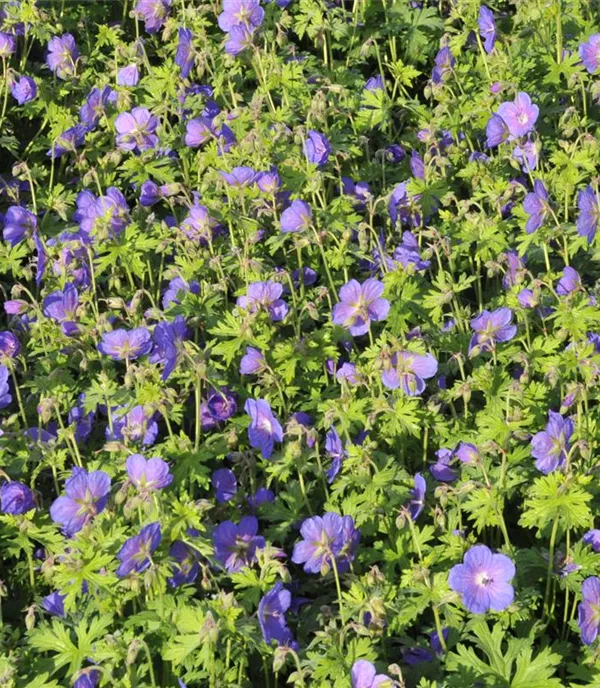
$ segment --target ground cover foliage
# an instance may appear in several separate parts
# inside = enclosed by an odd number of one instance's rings
[[[598,467],[600,346],[599,243],[600,6],[584,0],[439,0],[150,0],[95,2],[20,0],[0,4],[0,177],[2,321],[0,335],[0,685],[15,688],[304,686],[369,688],[383,686],[532,688],[599,685],[600,551]]]

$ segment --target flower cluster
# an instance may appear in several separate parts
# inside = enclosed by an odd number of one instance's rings
[[[130,2],[56,2],[8,0],[0,4],[0,230],[0,530],[0,684],[8,686],[339,686],[595,685],[599,683],[600,545],[598,462],[600,411],[600,285],[598,280],[600,59],[598,4],[566,0],[502,3],[389,0],[134,0]]]

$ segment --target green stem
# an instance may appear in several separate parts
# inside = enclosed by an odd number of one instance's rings
[[[552,579],[552,575],[554,559],[554,554],[555,546],[559,523],[558,517],[554,522],[551,534],[549,549],[549,555],[547,573],[546,590],[545,590],[543,610],[543,616],[545,617],[547,613]]]
[[[332,553],[330,556],[335,581],[338,600],[339,606],[340,616],[342,624],[342,627],[344,627],[346,623],[344,608],[341,590],[340,579],[336,561],[335,557]]]
[[[141,642],[144,649],[149,670],[151,685],[156,688],[156,684],[154,671],[152,659],[150,651],[148,646],[146,642],[142,640]]]

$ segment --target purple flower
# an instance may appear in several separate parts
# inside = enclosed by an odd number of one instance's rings
[[[261,399],[247,399],[244,408],[251,420],[248,430],[248,434],[250,446],[256,449],[260,449],[262,456],[267,459],[271,457],[274,447],[274,441],[279,443],[283,441],[283,430],[281,425],[272,412],[268,402]]]
[[[289,646],[293,644],[294,640],[291,632],[287,625],[285,614],[291,606],[291,593],[283,587],[283,583],[279,582],[264,595],[259,603],[258,612],[258,617],[259,623],[265,642],[270,645],[274,639],[278,645]]]
[[[216,499],[218,503],[224,503],[229,501],[234,498],[237,491],[237,483],[235,475],[229,468],[222,468],[213,472],[211,479],[211,483],[214,490]]]
[[[16,41],[14,36],[5,32],[0,32],[0,57],[3,61],[10,57],[16,50]]]
[[[44,315],[52,319],[61,324],[61,329],[65,335],[71,336],[79,333],[79,328],[76,322],[76,316],[79,305],[79,298],[77,289],[74,285],[69,283],[65,287],[63,291],[56,291],[44,298],[42,310]]]
[[[37,97],[37,85],[33,78],[25,75],[11,82],[11,93],[20,106],[31,101]]]
[[[94,410],[86,412],[84,407],[85,393],[79,395],[77,404],[70,409],[68,413],[68,425],[75,425],[75,437],[79,444],[86,442],[92,431],[96,414]]]
[[[115,120],[114,125],[117,132],[117,146],[123,150],[141,152],[158,147],[158,136],[155,134],[158,127],[158,120],[147,108],[135,107],[129,112],[121,113]]]
[[[505,289],[509,289],[517,285],[523,278],[527,261],[525,255],[522,259],[516,250],[507,250],[501,257],[507,262],[507,269],[504,275],[502,283]]]
[[[549,419],[544,431],[536,433],[531,441],[532,456],[536,459],[535,466],[544,474],[548,474],[563,466],[567,458],[570,447],[569,441],[574,431],[574,425],[572,419],[563,417],[558,413],[549,410]]]
[[[347,452],[344,448],[340,437],[334,426],[331,428],[326,435],[325,442],[325,450],[331,461],[331,466],[326,472],[328,483],[331,484],[341,469],[343,462],[347,455]]]
[[[396,164],[402,162],[406,154],[404,148],[399,144],[391,144],[386,150],[386,156],[389,161]]]
[[[366,206],[366,202],[371,195],[370,185],[366,182],[359,181],[355,183],[351,178],[344,176],[341,177],[342,185],[342,191],[345,195],[353,197],[355,200],[354,207],[358,210],[364,210]]]
[[[480,459],[479,449],[474,444],[470,443],[461,442],[453,454],[464,464],[471,465],[477,464]]]
[[[282,212],[280,221],[282,232],[287,233],[303,231],[309,227],[312,221],[312,212],[310,206],[304,201],[300,199],[294,199],[289,207]]]
[[[48,46],[47,64],[51,71],[55,73],[57,77],[63,80],[67,79],[75,74],[77,61],[79,57],[79,52],[74,38],[71,34],[67,33],[59,37],[57,36],[50,39]]]
[[[499,342],[505,342],[511,340],[516,334],[518,328],[514,325],[510,324],[513,316],[512,312],[509,308],[503,307],[490,312],[486,310],[472,320],[470,324],[475,333],[472,336],[469,345],[469,356],[475,356],[482,352],[489,352],[494,350]]]
[[[353,363],[345,362],[339,368],[336,373],[336,377],[337,381],[341,383],[344,381],[353,386],[360,383],[360,379],[357,373],[356,367]]]
[[[556,288],[556,293],[561,296],[565,296],[574,291],[582,288],[581,279],[579,274],[576,270],[569,266],[566,266],[563,271],[563,275],[558,282]]]
[[[58,497],[50,507],[50,515],[53,521],[61,525],[63,532],[70,538],[81,530],[92,518],[103,511],[106,505],[111,484],[110,477],[103,471],[94,471],[89,473],[82,468],[74,467],[71,476],[65,483],[65,496]]]
[[[384,291],[383,283],[373,278],[369,278],[362,285],[356,280],[352,279],[340,289],[340,303],[336,304],[333,309],[332,319],[335,324],[342,326],[354,336],[364,335],[369,331],[371,321],[377,322],[383,320],[387,317],[390,307],[389,301],[381,297]]]
[[[238,297],[236,304],[239,308],[246,310],[252,314],[262,309],[266,310],[269,314],[270,318],[274,323],[283,320],[287,315],[289,308],[285,301],[279,297],[283,292],[283,288],[280,283],[271,281],[265,282],[254,282],[248,286],[247,295]]]
[[[264,548],[266,543],[263,537],[258,535],[258,520],[253,516],[244,516],[238,525],[230,521],[224,521],[215,528],[213,535],[214,558],[224,566],[228,573],[235,573],[252,564],[256,561],[256,550]]]
[[[162,27],[169,14],[172,0],[138,0],[134,11],[143,18],[145,24],[145,28],[148,33],[155,33]]]
[[[53,142],[51,148],[47,152],[47,156],[53,158],[59,158],[70,152],[75,152],[76,148],[83,145],[88,131],[87,125],[79,124],[69,128],[60,134]]]
[[[108,235],[118,235],[128,226],[131,220],[127,202],[121,191],[115,187],[108,187],[106,195],[97,198],[92,194],[83,198],[78,198],[78,210],[76,214],[81,230],[86,241],[91,237],[104,238]]]
[[[435,65],[432,74],[432,80],[434,84],[438,84],[444,81],[446,74],[451,72],[455,64],[455,59],[448,47],[444,47],[437,52],[435,59]]]
[[[32,213],[26,209],[20,206],[10,206],[4,217],[3,239],[13,246],[17,245],[37,229],[37,217]]]
[[[24,514],[35,508],[35,504],[33,492],[25,485],[16,481],[11,481],[0,486],[0,511],[5,514],[19,515]]]
[[[408,503],[408,512],[412,521],[416,521],[424,509],[425,504],[426,482],[422,475],[420,473],[416,473],[414,477],[414,487],[410,495],[410,500]]]
[[[49,613],[54,616],[61,618],[66,618],[66,613],[64,607],[64,601],[66,596],[57,591],[55,591],[44,597],[41,602],[41,606]]]
[[[35,280],[38,287],[42,284],[47,264],[48,256],[43,242],[40,237],[40,233],[34,230],[33,235],[34,245],[37,253],[36,270]]]
[[[200,286],[198,282],[193,280],[189,282],[180,277],[176,277],[170,281],[168,287],[165,291],[162,298],[162,306],[165,310],[174,304],[179,305],[184,297],[186,293],[196,294],[200,294]]]
[[[509,139],[510,133],[507,125],[502,117],[497,114],[493,114],[486,124],[486,145],[491,148],[496,147],[502,143]]]
[[[580,628],[582,641],[585,645],[591,645],[595,640],[598,635],[600,628],[600,579],[595,576],[583,580],[581,592],[583,598],[578,608],[578,624]]]
[[[583,43],[579,47],[579,55],[585,67],[590,74],[595,74],[598,70],[600,66],[600,34],[595,34],[590,37],[588,41]]]
[[[263,193],[274,194],[281,188],[281,179],[275,167],[273,167],[268,171],[259,172],[256,177],[256,184]]]
[[[539,115],[539,109],[537,105],[533,104],[529,95],[524,92],[519,92],[513,102],[505,102],[500,105],[497,111],[497,115],[501,117],[505,123],[509,131],[511,137],[516,138],[522,137],[531,132],[534,128]]]
[[[486,6],[482,5],[479,12],[478,23],[480,35],[484,42],[484,50],[489,54],[493,51],[497,36],[496,31],[496,26],[494,16],[490,9]]]
[[[229,173],[222,171],[219,172],[228,185],[239,188],[243,188],[254,184],[256,179],[257,173],[252,168],[245,166],[237,166]]]
[[[3,365],[0,365],[0,409],[5,407],[9,405],[12,401],[12,397],[10,393],[8,381],[9,375],[9,371],[7,367]]]
[[[110,432],[110,427],[106,427],[106,434],[107,440],[122,440],[126,439],[133,442],[140,442],[145,446],[151,446],[156,440],[158,433],[158,425],[153,414],[147,414],[142,404],[134,407],[128,412],[123,408],[118,408],[113,414],[113,433]]]
[[[397,224],[399,219],[401,223],[410,224],[416,226],[420,224],[420,210],[418,209],[417,202],[421,197],[420,195],[412,196],[408,195],[407,182],[402,182],[394,188],[388,203],[388,210],[393,226]]]
[[[92,668],[83,670],[73,684],[73,688],[97,688],[100,678],[100,671]]]
[[[304,153],[309,162],[315,164],[319,167],[324,166],[328,161],[331,151],[331,147],[328,140],[325,135],[314,130],[309,130],[307,137],[304,142]]]
[[[401,265],[405,270],[412,266],[416,271],[426,270],[430,265],[430,261],[421,259],[419,244],[417,240],[411,232],[407,230],[403,232],[401,244],[395,248],[393,255],[393,260]]]
[[[21,350],[21,345],[16,335],[9,331],[0,331],[0,357],[13,358],[17,357]]]
[[[437,630],[429,635],[431,649],[417,647],[409,648],[403,651],[403,658],[406,663],[410,665],[416,665],[425,662],[432,662],[436,657],[442,657],[444,653]],[[449,628],[442,628],[442,635],[445,642],[449,635]]]
[[[577,230],[580,236],[586,236],[590,244],[596,234],[599,218],[600,220],[600,204],[598,200],[597,195],[589,184],[584,190],[579,191],[578,196],[578,201],[579,215],[576,222]]]
[[[156,325],[153,334],[154,348],[149,359],[151,363],[160,363],[165,364],[161,378],[166,381],[175,369],[181,354],[183,343],[189,336],[189,330],[183,316],[176,316],[172,322],[162,322]]]
[[[205,115],[201,115],[203,116],[188,120],[185,126],[185,137],[184,139],[185,145],[191,148],[197,148],[212,139],[217,139],[217,131],[211,117]]]
[[[376,688],[391,685],[391,679],[387,675],[381,674],[377,674],[375,666],[370,662],[364,659],[354,662],[351,671],[352,688]]]
[[[181,229],[188,239],[198,242],[201,245],[207,245],[211,242],[217,223],[211,216],[207,208],[199,203],[194,203],[190,208],[187,217],[181,222]]]
[[[196,579],[200,569],[198,561],[198,553],[192,547],[179,540],[174,541],[169,550],[169,556],[176,561],[172,566],[173,574],[168,580],[171,587],[177,587],[181,585],[193,583]]]
[[[527,234],[531,234],[542,226],[548,213],[550,212],[550,207],[548,193],[542,181],[540,180],[535,180],[534,185],[534,191],[527,194],[524,200],[523,207],[525,211],[529,216],[525,228]]]
[[[303,564],[306,572],[324,575],[329,571],[335,559],[337,568],[340,573],[347,571],[352,560],[360,535],[359,531],[355,529],[352,517],[348,516],[343,517],[334,512],[327,512],[323,517],[317,516],[305,520],[300,529],[300,533],[303,539],[294,546],[292,561],[297,564]]]
[[[188,77],[194,64],[194,59],[193,36],[192,32],[188,29],[180,27],[178,33],[179,42],[178,43],[175,59],[175,64],[179,66],[181,70],[181,75],[184,79]]]
[[[139,82],[140,77],[138,68],[136,64],[130,64],[120,69],[117,75],[117,84],[120,86],[131,87],[135,87]]]
[[[4,312],[8,315],[20,315],[27,312],[29,309],[29,303],[21,299],[10,299],[4,302]]]
[[[80,118],[81,122],[85,124],[90,128],[96,127],[109,104],[116,104],[117,95],[114,90],[107,86],[102,89],[94,88],[87,97],[86,102],[79,110]]]
[[[137,536],[130,537],[123,545],[117,555],[117,557],[121,562],[117,569],[116,574],[120,579],[134,572],[139,573],[148,568],[151,562],[151,555],[156,550],[160,543],[162,538],[160,524],[156,522],[147,525],[142,528]]]
[[[150,352],[152,348],[152,338],[149,331],[145,328],[142,327],[131,330],[119,329],[102,334],[102,341],[97,348],[103,354],[109,356],[114,360],[134,360]]]
[[[435,452],[436,458],[436,463],[429,467],[430,472],[435,479],[441,482],[453,483],[458,477],[456,471],[451,468],[450,464],[454,460],[455,456],[454,452],[450,449],[446,448],[442,448]]]
[[[583,542],[591,545],[593,550],[596,552],[600,552],[600,530],[594,529],[588,531],[583,537]]]
[[[238,24],[232,27],[228,35],[228,39],[225,44],[225,51],[227,54],[235,56],[247,49],[252,45],[253,37],[253,30],[244,24]]]
[[[243,25],[251,30],[258,28],[262,24],[264,17],[264,11],[260,4],[260,0],[223,0],[223,10],[218,19],[218,26],[225,32],[231,32],[234,27],[238,25]]]
[[[409,163],[410,170],[414,177],[420,179],[425,179],[425,165],[423,159],[417,151],[414,149],[411,153],[411,157]]]
[[[260,350],[248,346],[246,349],[246,353],[242,358],[240,364],[240,374],[247,375],[258,373],[265,367],[266,363],[264,356]]]
[[[449,584],[450,588],[461,595],[464,604],[468,611],[477,614],[484,613],[490,610],[495,611],[501,611],[505,609],[514,601],[514,590],[510,582],[514,577],[516,572],[514,564],[509,557],[502,554],[494,554],[486,545],[475,545],[464,555],[464,563],[456,565],[451,569],[449,576]]]
[[[469,162],[478,162],[484,165],[488,163],[490,158],[487,154],[477,151],[475,151],[470,154],[469,158]]]
[[[536,169],[539,159],[538,144],[534,141],[527,140],[520,145],[515,146],[513,153],[513,157],[520,163],[524,173],[528,173]]]
[[[425,389],[425,380],[435,376],[439,367],[435,358],[430,354],[419,354],[411,352],[404,351],[400,352],[394,352],[389,360],[385,362],[385,366],[382,375],[382,382],[388,389],[395,389],[399,387],[409,396],[416,396],[422,394]]]
[[[220,423],[230,418],[237,410],[237,403],[236,398],[225,386],[219,390],[213,390],[210,394],[207,401],[201,405],[201,417],[202,429],[206,431],[215,427]]]
[[[129,456],[126,462],[126,468],[129,479],[134,486],[142,493],[147,493],[163,489],[172,483],[173,478],[168,465],[162,458],[154,457],[147,460],[140,454],[134,454]]]
[[[144,207],[151,207],[160,201],[162,198],[161,187],[149,179],[142,184],[140,191],[140,204]]]
[[[275,495],[273,491],[265,487],[261,487],[252,495],[248,497],[248,503],[253,510],[265,503],[272,503],[275,499]]]
[[[365,90],[370,92],[374,92],[380,90],[385,90],[385,83],[383,78],[380,73],[376,76],[369,78],[365,84],[364,89]]]

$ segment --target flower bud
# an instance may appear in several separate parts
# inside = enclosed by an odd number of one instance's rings
[[[288,652],[288,648],[284,646],[279,646],[274,650],[273,667],[273,671],[275,674],[279,673],[284,666],[286,662]]]
[[[34,628],[36,623],[35,612],[35,605],[31,605],[31,606],[27,608],[27,612],[25,618],[25,626],[30,633]]]
[[[134,639],[130,644],[128,648],[127,653],[126,662],[129,667],[134,664],[137,658],[141,645],[140,641],[138,639]]]

